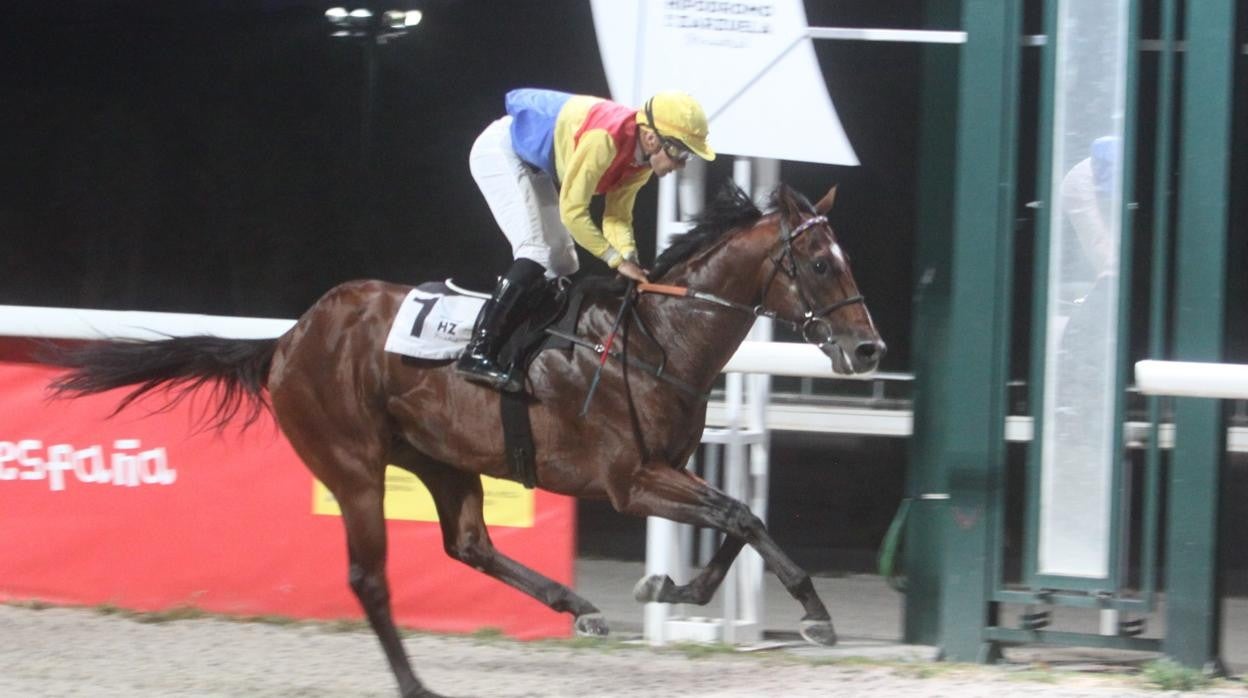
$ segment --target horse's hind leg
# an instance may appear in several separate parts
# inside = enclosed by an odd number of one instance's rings
[[[346,532],[349,559],[348,580],[382,646],[403,698],[441,698],[421,684],[411,667],[392,615],[386,568],[387,539],[383,507],[384,491],[384,458],[383,437],[356,421],[345,419],[326,425],[319,412],[300,409],[303,405],[317,405],[313,400],[287,400],[285,392],[273,394],[282,429],[301,458],[316,477],[330,489],[339,504]]]
[[[575,619],[575,629],[580,636],[604,636],[608,634],[608,627],[601,613],[596,607],[567,587],[500,553],[492,544],[483,517],[483,492],[479,475],[462,471],[415,454],[397,460],[398,464],[416,474],[430,491],[436,506],[443,533],[444,546],[448,555],[529,595],[556,611],[571,613]]]
[[[364,609],[370,625],[381,642],[390,667],[398,682],[402,698],[439,698],[437,694],[425,688],[414,674],[392,616],[389,586],[385,571],[387,542],[383,506],[383,488],[379,486],[354,493],[336,493],[343,517],[348,539],[349,567],[349,584]]]
[[[742,503],[713,488],[682,469],[673,468],[665,464],[653,464],[641,469],[639,476],[630,482],[627,494],[616,500],[617,508],[627,513],[642,516],[657,516],[680,522],[712,527],[729,536],[715,557],[720,564],[711,564],[722,581],[721,566],[724,572],[739,546],[731,540],[736,538],[754,547],[792,596],[801,603],[805,611],[801,625],[802,636],[816,644],[835,645],[836,637],[829,613],[815,590],[809,575],[784,553],[767,532],[762,522]]]

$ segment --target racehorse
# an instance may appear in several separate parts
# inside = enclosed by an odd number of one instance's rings
[[[566,351],[546,350],[533,359],[527,375],[537,486],[563,495],[608,499],[617,511],[714,528],[726,535],[710,564],[685,586],[665,577],[642,578],[633,592],[639,602],[707,604],[745,543],[754,547],[805,611],[799,627],[806,640],[827,646],[837,642],[831,619],[808,575],[783,552],[745,505],[717,490],[683,468],[704,433],[707,393],[759,314],[792,324],[827,356],[838,373],[851,374],[875,370],[885,350],[835,234],[823,214],[833,205],[835,186],[816,206],[782,183],[764,213],[739,189],[731,187],[710,204],[695,226],[660,255],[641,294],[628,297],[618,283],[585,300],[575,333],[586,340]],[[387,545],[383,505],[385,468],[391,463],[420,477],[435,501],[447,554],[534,597],[556,611],[573,614],[578,634],[607,635],[608,628],[599,610],[569,588],[497,552],[483,522],[481,475],[506,476],[503,436],[498,423],[500,393],[458,378],[450,361],[412,361],[381,349],[407,287],[372,280],[340,284],[325,294],[283,336],[273,339],[232,339],[204,336],[92,343],[60,357],[72,369],[51,384],[57,396],[74,396],[134,385],[116,410],[158,388],[171,405],[203,383],[216,386],[211,423],[222,426],[241,412],[250,421],[267,405],[297,454],[339,502],[347,535],[350,585],[380,641],[403,697],[438,696],[416,678],[392,618],[386,566]],[[585,419],[577,414],[597,372],[596,399]],[[609,334],[617,348],[614,361],[599,360]],[[627,298],[633,299],[632,314],[621,312]]]

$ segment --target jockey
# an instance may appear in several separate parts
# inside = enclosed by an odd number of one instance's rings
[[[646,271],[639,266],[632,222],[636,194],[652,173],[660,177],[683,167],[691,154],[708,161],[716,156],[707,143],[708,122],[701,106],[690,95],[675,91],[658,92],[639,110],[598,98],[541,89],[517,89],[506,94],[506,115],[489,125],[476,140],[470,154],[470,169],[504,235],[512,245],[514,261],[484,305],[476,321],[472,339],[455,367],[467,379],[512,392],[522,389],[519,381],[497,365],[497,355],[517,302],[544,279],[573,274],[579,267],[574,241],[630,280],[646,281]],[[590,203],[595,194],[606,197],[601,229],[591,218]]]

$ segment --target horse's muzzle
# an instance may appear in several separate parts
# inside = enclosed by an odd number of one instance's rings
[[[860,342],[854,349],[853,356],[855,363],[865,366],[870,366],[864,370],[872,370],[877,366],[887,351],[886,344],[881,340],[878,339],[874,340]]]
[[[834,372],[844,375],[851,375],[867,373],[876,370],[887,349],[885,343],[878,339],[865,340],[854,343],[849,339],[841,341],[833,341],[819,346],[831,360]]]

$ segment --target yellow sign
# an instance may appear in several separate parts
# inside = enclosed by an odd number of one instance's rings
[[[534,492],[515,482],[482,476],[484,499],[484,517],[487,525],[529,528],[533,526],[534,514]],[[386,473],[385,515],[386,519],[437,522],[438,518],[432,496],[418,478],[406,471],[390,465]],[[341,511],[334,497],[324,485],[314,479],[313,514],[341,516]]]

